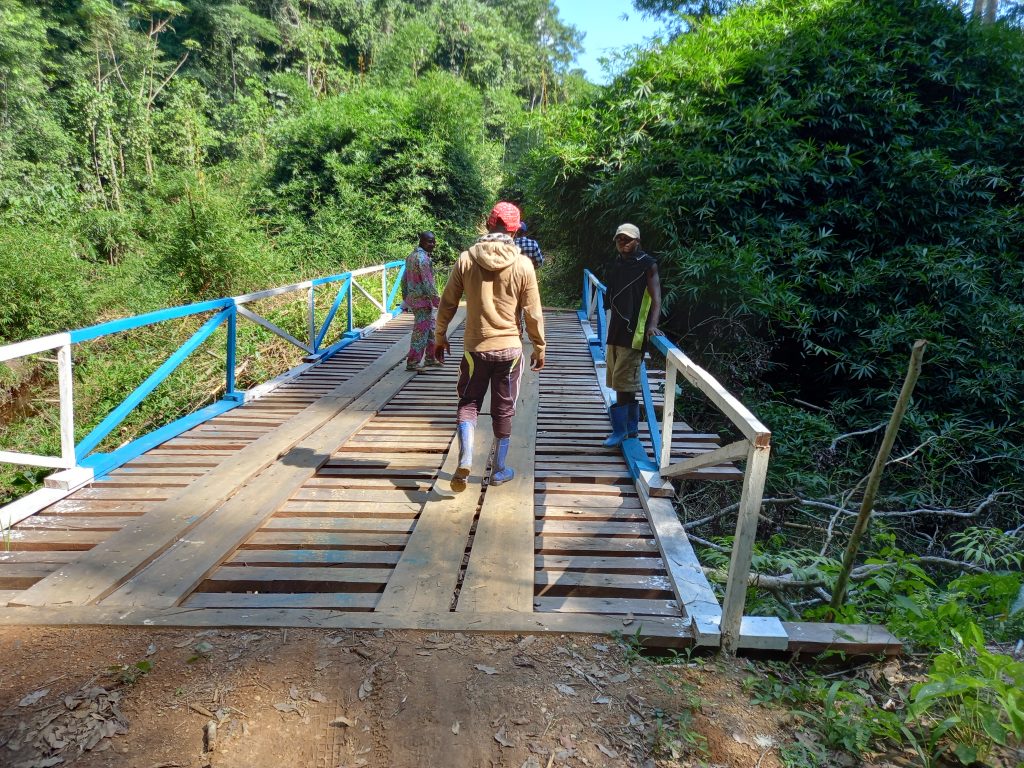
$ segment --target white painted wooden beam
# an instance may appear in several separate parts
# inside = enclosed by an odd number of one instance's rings
[[[708,452],[697,455],[668,466],[663,466],[660,470],[661,477],[676,477],[704,467],[713,466],[727,462],[746,458],[750,447],[749,441],[744,439],[735,442]]]

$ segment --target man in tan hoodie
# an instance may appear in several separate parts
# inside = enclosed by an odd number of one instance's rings
[[[496,442],[491,483],[498,486],[514,477],[514,470],[505,465],[511,432],[511,424],[524,365],[522,345],[517,319],[521,309],[532,345],[531,370],[540,371],[544,365],[545,343],[542,310],[534,266],[515,244],[512,236],[519,228],[521,214],[515,205],[503,201],[494,207],[487,221],[488,233],[458,258],[442,294],[437,316],[435,354],[441,362],[451,349],[445,334],[464,293],[467,305],[464,336],[465,354],[459,366],[457,425],[460,444],[459,464],[452,481],[452,490],[463,491],[470,473],[475,426],[484,397],[490,386],[492,426]]]

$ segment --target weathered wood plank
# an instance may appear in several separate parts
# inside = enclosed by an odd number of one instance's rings
[[[584,508],[554,506],[548,505],[535,507],[535,514],[538,519],[545,518],[555,520],[594,520],[647,522],[647,517],[643,509]]]
[[[507,458],[516,475],[511,480],[499,486],[489,486],[482,504],[464,580],[456,607],[457,612],[501,609],[527,613],[533,611],[534,545],[534,464],[538,407],[539,373],[527,368],[522,377],[517,417],[513,421],[512,443]],[[528,344],[523,351],[523,365],[528,363],[531,348]]]
[[[325,608],[339,610],[356,610],[367,611],[372,610],[378,598],[378,594],[373,592],[351,593],[276,593],[249,594],[245,593],[214,593],[196,593],[189,597],[184,606],[188,608],[217,608],[259,610],[279,608],[288,609]]]
[[[597,573],[574,571],[543,570],[536,573],[536,583],[539,595],[553,595],[574,593],[580,588],[609,591],[664,592],[668,598],[672,595],[672,586],[667,577],[663,575],[640,575],[616,573]]]
[[[900,655],[903,650],[903,643],[882,626],[874,625],[851,625],[828,623],[794,622],[781,622],[789,638],[788,650],[795,653],[821,653],[827,651],[836,651],[849,655],[882,653],[891,656]]]
[[[333,389],[330,397],[321,398],[291,419],[287,425],[248,444],[245,448],[163,503],[155,506],[133,524],[112,535],[101,545],[79,560],[62,568],[18,597],[27,605],[43,605],[49,602],[83,604],[104,598],[165,552],[180,538],[184,536],[234,493],[243,484],[332,419],[391,368],[400,363],[410,336],[403,333],[382,357]],[[228,419],[221,419],[220,424],[228,424]],[[253,424],[245,420],[238,420],[242,424]]]
[[[644,552],[658,552],[658,547],[654,539],[628,538],[604,538],[560,536],[536,537],[536,549],[537,553],[566,554],[572,552],[582,552],[588,554],[603,552],[613,555],[619,552],[627,553]]]
[[[641,493],[640,498],[647,513],[660,551],[668,569],[679,603],[694,622],[695,629],[710,639],[718,633],[717,624],[721,615],[721,608],[695,554],[672,503],[668,500]]]
[[[654,616],[680,616],[679,604],[672,600],[584,597],[538,597],[533,600],[537,612],[592,613],[611,615],[631,615],[638,619],[622,625],[622,633],[630,634],[630,625],[635,629],[640,629],[639,617]]]
[[[374,517],[415,518],[420,512],[422,505],[414,502],[388,503],[375,502],[371,504],[355,504],[348,502],[324,501],[287,501],[279,509],[275,517],[297,516],[359,518]]]
[[[6,590],[15,589],[21,590],[29,587],[41,579],[46,577],[55,569],[59,567],[59,563],[34,562],[35,563],[6,563],[0,566],[0,589]]]
[[[284,565],[276,566],[241,566],[233,565],[218,567],[203,583],[203,592],[228,591],[232,588],[226,585],[251,583],[256,584],[255,588],[261,590],[281,584],[292,584],[298,582],[331,586],[334,593],[346,585],[384,585],[393,571],[389,568],[343,567],[308,567]],[[276,592],[296,592],[301,590],[295,589],[272,589]],[[308,590],[318,592],[325,591],[319,590]]]
[[[479,503],[491,440],[491,421],[489,416],[480,416],[475,433],[473,463],[466,490],[456,495],[447,490],[458,463],[459,445],[457,440],[453,440],[438,477],[435,493],[425,505],[413,533],[377,606],[377,610],[387,612],[420,611],[447,612],[453,600],[468,538]]]
[[[295,490],[291,498],[296,501],[313,501],[358,502],[367,504],[386,503],[393,503],[405,501],[421,504],[427,500],[429,493],[410,490],[366,490],[334,488],[308,487],[304,486]]]
[[[650,526],[646,521],[640,522],[621,522],[542,519],[535,524],[535,529],[538,535],[547,536],[558,536],[562,535],[577,536],[625,536],[650,538],[653,534]]]
[[[401,552],[392,550],[386,551],[374,550],[280,549],[238,549],[225,561],[224,565],[266,566],[282,564],[297,565],[320,564],[355,565],[369,565],[390,566],[396,564],[401,556]]]
[[[638,497],[622,497],[574,494],[553,494],[537,493],[534,498],[534,504],[546,506],[554,505],[581,508],[641,509],[642,505]]]
[[[283,531],[326,531],[376,533],[382,532],[393,533],[410,533],[416,524],[415,519],[403,517],[395,518],[380,518],[375,516],[355,517],[307,517],[275,516],[265,522],[261,529],[266,532]]]
[[[96,606],[53,608],[16,608],[0,609],[0,624],[19,625],[42,625],[55,624],[78,625],[101,624],[148,626],[225,627],[316,627],[326,629],[410,629],[432,631],[469,631],[516,633],[583,633],[587,634],[636,633],[643,645],[664,647],[685,647],[693,644],[689,620],[676,616],[643,616],[641,621],[629,621],[620,616],[606,616],[583,613],[521,613],[509,612],[453,613],[404,612],[400,614],[336,609],[347,605],[329,606],[325,609],[244,607],[240,608],[205,608],[190,604],[183,607],[153,611],[141,609],[115,609]],[[289,595],[221,595],[193,595],[192,600],[222,600],[228,597],[254,601],[258,598],[287,601]],[[340,595],[334,599],[339,603],[346,598],[375,599],[372,593]],[[297,595],[293,600],[298,601],[311,596]]]
[[[16,527],[4,534],[4,548],[12,551],[52,549],[57,550],[77,550],[82,551],[91,549],[113,534],[109,532],[101,531],[43,530],[23,529]]]
[[[564,571],[576,570],[602,572],[613,571],[665,572],[664,563],[659,556],[644,557],[613,557],[537,555],[535,559],[536,569],[541,570]]]
[[[74,515],[44,515],[38,514],[28,518],[18,525],[18,531],[41,530],[94,530],[115,531],[136,520],[138,516],[120,516],[106,515],[96,516]]]
[[[595,482],[535,482],[535,488],[537,492],[546,493],[550,495],[561,494],[581,494],[620,497],[633,497],[637,496],[637,491],[631,480],[628,484],[607,484]]]
[[[298,491],[302,484],[317,471],[339,444],[343,443],[374,416],[379,409],[413,374],[398,366],[344,410],[298,444],[275,464],[251,481],[218,509],[216,514],[198,523],[189,536],[174,543],[137,575],[104,600],[111,605],[168,607],[178,604],[228,555],[271,516],[290,495],[317,494],[316,489]],[[376,492],[354,491],[322,491],[327,494],[347,494],[376,496]]]

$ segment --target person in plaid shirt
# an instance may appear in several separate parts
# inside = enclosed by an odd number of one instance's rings
[[[527,257],[533,262],[535,269],[539,269],[544,264],[544,257],[537,241],[526,236],[527,226],[525,222],[521,222],[517,235],[514,239],[514,243],[518,246],[522,254]]]

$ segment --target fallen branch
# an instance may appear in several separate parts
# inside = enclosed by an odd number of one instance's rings
[[[829,447],[830,451],[835,449],[838,443],[842,440],[857,436],[874,433],[886,427],[887,422],[883,422],[873,427],[867,429],[844,434],[840,435],[833,440]]]
[[[770,592],[785,590],[815,590],[818,595],[827,601],[832,597],[817,591],[830,586],[831,580],[823,575],[803,578],[799,578],[792,574],[783,574],[779,575],[751,572],[748,578],[748,586],[760,588]],[[921,556],[915,562],[971,571],[977,573],[991,573],[988,569],[972,563],[933,556]],[[878,572],[895,566],[895,563],[861,565],[852,571],[849,578],[850,582],[862,582]],[[728,576],[728,569],[703,566],[702,570],[709,579],[719,583],[726,583]]]
[[[977,517],[988,507],[1001,497],[1016,495],[1012,492],[999,490],[992,492],[972,509],[924,508],[909,510],[877,511],[872,514],[876,518],[900,518],[929,515],[951,517],[966,519]],[[821,509],[833,514],[848,517],[856,517],[858,512],[826,501],[789,496],[762,499],[762,506],[799,506],[815,509]],[[689,530],[706,524],[738,511],[739,503],[733,503],[712,514],[684,524],[684,529]]]

